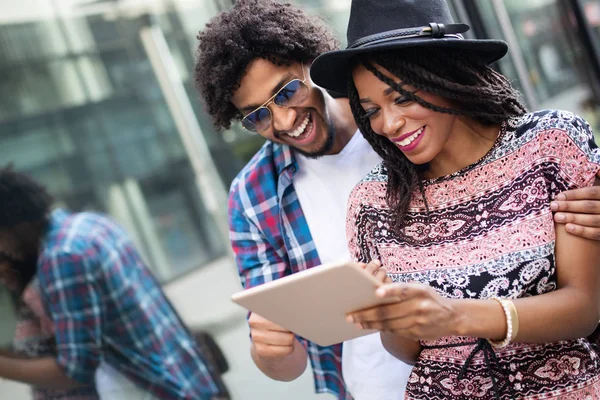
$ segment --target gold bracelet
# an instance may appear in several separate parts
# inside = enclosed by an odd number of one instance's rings
[[[519,329],[519,319],[517,310],[514,304],[511,300],[495,298],[491,298],[498,302],[501,306],[504,312],[506,319],[507,328],[506,337],[502,341],[498,341],[489,339],[488,340],[494,347],[501,348],[508,346],[516,337],[518,333]]]

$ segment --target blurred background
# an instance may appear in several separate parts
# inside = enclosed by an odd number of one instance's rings
[[[231,365],[224,377],[234,399],[301,399],[328,398],[314,395],[310,370],[293,383],[277,383],[261,375],[250,360],[245,312],[230,302],[229,296],[240,288],[226,233],[226,195],[230,182],[263,142],[260,136],[250,134],[237,125],[227,132],[216,132],[202,108],[192,83],[197,33],[211,17],[235,3],[229,0],[0,0],[0,164],[10,163],[47,185],[61,205],[73,210],[94,210],[108,213],[128,230],[185,321],[192,327],[213,333]],[[589,121],[596,133],[600,133],[600,0],[449,0],[455,19],[472,25],[468,36],[502,38],[509,43],[510,53],[495,66],[518,86],[529,109],[558,108],[573,111]],[[298,5],[325,18],[337,32],[344,46],[350,0],[295,0]],[[14,327],[11,298],[0,289],[0,345],[10,345]],[[26,386],[0,380],[2,399],[29,399]]]

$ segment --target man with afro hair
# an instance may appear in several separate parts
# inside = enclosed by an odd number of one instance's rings
[[[348,196],[352,188],[381,161],[357,129],[346,99],[334,98],[310,80],[308,69],[312,61],[322,53],[337,49],[338,41],[323,21],[290,4],[272,0],[240,0],[230,9],[215,16],[198,35],[199,43],[194,80],[217,130],[228,129],[233,121],[240,121],[245,128],[268,139],[231,184],[228,208],[231,241],[243,287],[248,288],[325,263],[349,257],[345,235],[345,213]],[[312,365],[317,392],[330,392],[340,399],[402,399],[410,367],[389,354],[382,346],[378,333],[346,342],[341,344],[325,348],[305,340],[252,312],[249,318],[252,358],[259,369],[270,378],[282,381],[293,381],[305,371],[309,359]],[[559,213],[568,221],[573,233],[600,238],[600,220],[589,213],[600,214],[600,201],[588,203],[588,215]],[[581,190],[568,193],[569,198],[600,200],[600,193]],[[557,205],[576,211],[580,203],[560,201]]]
[[[45,330],[53,334],[52,351],[41,351],[37,354],[28,347],[26,356],[0,350],[0,378],[18,381],[33,386],[36,393],[55,398],[84,398],[83,390],[95,386],[101,399],[123,400],[132,398],[206,400],[226,398],[226,390],[219,375],[203,361],[197,346],[151,273],[127,236],[118,226],[105,216],[88,212],[70,213],[62,209],[52,209],[53,199],[46,189],[27,176],[8,168],[0,168],[0,284],[19,296],[34,282],[42,308],[38,314],[45,324]],[[94,391],[87,394],[95,399]]]
[[[346,98],[336,99],[310,81],[308,68],[316,56],[339,47],[336,37],[323,21],[292,5],[269,0],[240,0],[233,8],[214,17],[199,35],[198,59],[195,68],[195,82],[217,129],[228,129],[234,120],[242,120],[244,127],[266,138],[267,142],[239,174],[231,186],[229,201],[230,234],[243,286],[249,288],[324,263],[349,257],[345,236],[345,212],[348,195],[355,184],[381,161],[357,129]],[[364,390],[370,391],[367,398],[399,398],[411,368],[383,350],[378,334],[345,343],[342,364],[342,344],[324,348],[300,338],[256,314],[250,314],[249,321],[252,339],[251,350],[252,358],[260,370],[273,379],[287,381],[295,379],[303,373],[310,358],[317,392],[330,392],[340,399],[359,398]],[[367,354],[367,362],[357,362]],[[343,363],[345,383],[342,377]]]

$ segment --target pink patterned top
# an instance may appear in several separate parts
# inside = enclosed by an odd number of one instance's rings
[[[387,170],[381,164],[356,186],[350,197],[347,224],[350,252],[357,261],[367,262],[374,258],[380,259],[394,281],[403,282],[415,281],[428,284],[448,298],[515,298],[539,295],[556,289],[556,272],[554,256],[555,234],[553,219],[549,204],[556,194],[564,190],[592,185],[600,166],[600,154],[589,126],[584,120],[569,112],[546,110],[507,120],[492,150],[478,162],[451,175],[424,182],[429,213],[420,194],[413,196],[403,233],[397,234],[390,230],[390,211],[386,203]],[[465,337],[447,337],[434,341],[422,341],[423,349],[409,379],[406,399],[526,399],[556,398],[572,400],[600,398],[600,368],[597,348],[585,338],[540,345],[515,343],[504,349],[494,350],[485,340]]]

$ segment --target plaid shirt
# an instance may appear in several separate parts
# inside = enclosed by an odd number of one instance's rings
[[[17,302],[16,307],[17,322],[13,344],[13,348],[18,353],[33,358],[56,355],[54,339],[54,328],[45,311],[41,297],[38,279],[34,277],[24,290]],[[32,400],[100,400],[94,385],[65,389],[46,388],[31,386]]]
[[[61,210],[56,210],[51,214],[49,230],[45,238],[38,263],[38,277],[43,298],[54,325],[57,350],[57,361],[71,378],[84,383],[93,383],[95,371],[101,361],[105,361],[141,387],[161,399],[210,399],[219,392],[216,375],[200,358],[196,345],[165,296],[159,285],[124,232],[106,217],[91,213],[69,214]]]
[[[230,236],[243,288],[253,287],[321,264],[305,218],[292,183],[293,177],[298,167],[289,146],[267,142],[244,168],[232,183],[229,199],[229,214]],[[341,361],[342,345],[322,347],[304,339],[299,338],[306,348],[312,365],[317,392],[329,392],[341,399],[352,399],[344,384],[341,371]]]

